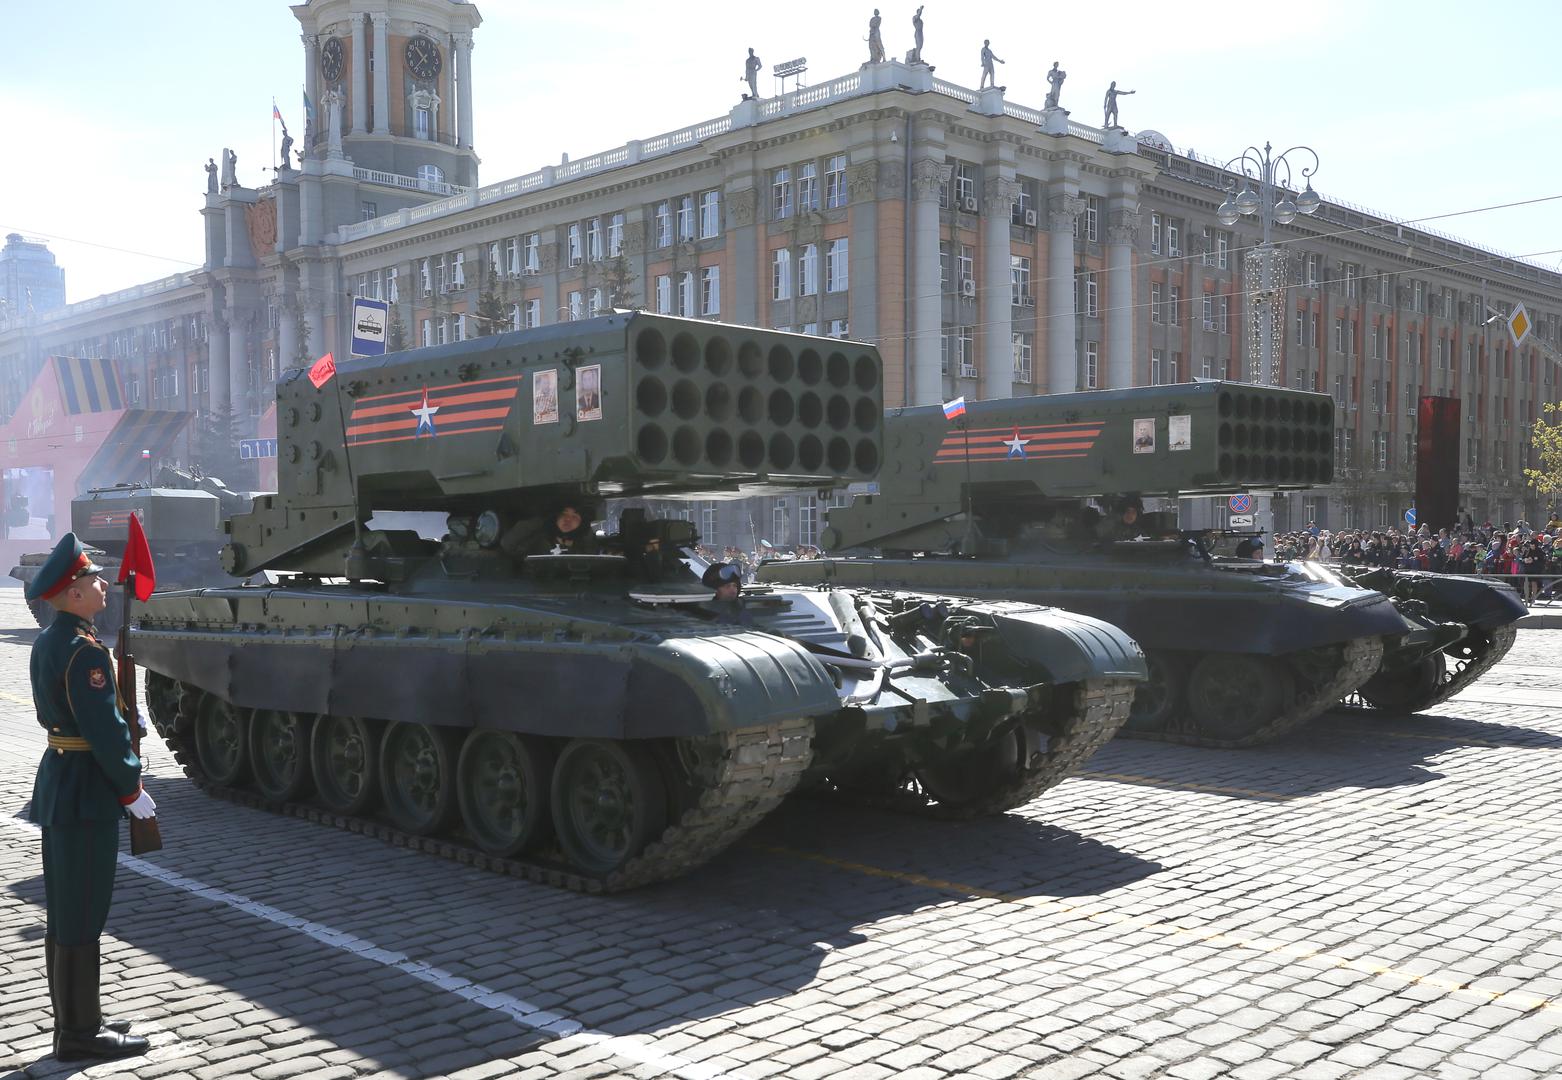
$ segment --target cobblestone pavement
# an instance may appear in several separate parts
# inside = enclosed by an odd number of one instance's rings
[[[124,854],[105,944],[105,999],[153,1039],[150,1058],[93,1066],[84,1075],[322,1080],[360,1076],[549,1077],[1029,1078],[1519,1078],[1562,1075],[1562,858],[1562,630],[1524,630],[1508,659],[1464,696],[1416,719],[1337,712],[1275,746],[1238,752],[1114,742],[1074,778],[1020,813],[972,824],[923,823],[878,812],[797,800],[697,875],[630,895],[599,898],[560,893],[348,834],[211,800],[192,790],[164,750],[149,754],[167,849],[141,861]],[[21,820],[41,742],[29,699],[25,665],[33,631],[17,590],[1,593],[0,666],[0,1071],[43,1078],[74,1074],[48,1056],[50,1021],[41,966],[42,893],[36,832]]]

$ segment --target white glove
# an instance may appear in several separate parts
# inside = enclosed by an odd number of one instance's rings
[[[139,819],[147,819],[155,817],[156,805],[151,796],[143,789],[134,801],[125,808],[132,817]]]
[[[148,732],[148,726],[145,714],[137,712],[136,721],[139,727],[140,733],[145,736]]]

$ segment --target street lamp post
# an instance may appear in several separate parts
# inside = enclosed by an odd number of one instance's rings
[[[1275,353],[1285,325],[1286,251],[1273,245],[1273,226],[1291,223],[1298,214],[1312,215],[1322,204],[1309,179],[1318,171],[1319,157],[1310,147],[1296,146],[1276,155],[1268,141],[1261,151],[1252,145],[1226,163],[1223,170],[1240,172],[1243,179],[1240,193],[1234,181],[1227,187],[1227,196],[1216,212],[1221,224],[1234,225],[1241,217],[1257,215],[1261,225],[1261,242],[1244,254],[1247,300],[1245,311],[1249,381],[1262,385],[1279,385],[1282,373]],[[1313,166],[1299,170],[1306,189],[1293,199],[1290,192],[1292,177],[1289,155],[1302,151],[1313,156]],[[1257,495],[1258,527],[1268,536],[1273,550],[1273,520],[1270,494]]]

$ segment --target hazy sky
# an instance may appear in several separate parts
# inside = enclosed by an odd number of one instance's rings
[[[1562,248],[1562,202],[1472,214],[1481,207],[1562,194],[1562,79],[1553,56],[1562,10],[1555,2],[1466,4],[1445,0],[1307,0],[1279,5],[1112,2],[1077,4],[931,0],[925,11],[926,57],[940,78],[975,87],[983,37],[991,37],[1009,100],[1036,107],[1044,97],[1043,71],[1058,59],[1069,74],[1061,100],[1077,120],[1099,125],[1101,95],[1110,79],[1138,93],[1121,101],[1121,122],[1132,130],[1156,128],[1180,146],[1225,159],[1252,143],[1310,144],[1322,157],[1319,192],[1404,218],[1455,213],[1436,228],[1519,255]],[[226,145],[236,148],[240,182],[257,187],[273,157],[271,97],[300,136],[303,57],[298,25],[283,0],[0,1],[8,62],[0,68],[0,115],[7,118],[0,182],[0,230],[47,238],[65,270],[71,302],[196,266],[201,257],[202,165]],[[766,64],[760,92],[771,93],[770,64],[806,55],[810,84],[844,75],[863,61],[870,3],[810,0],[763,3],[484,0],[474,53],[475,139],[485,184],[720,115],[738,101],[746,49],[752,45]],[[886,49],[896,57],[910,47],[912,3],[881,1]]]

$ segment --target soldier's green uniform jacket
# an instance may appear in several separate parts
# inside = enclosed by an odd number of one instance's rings
[[[91,751],[47,749],[37,771],[29,819],[42,825],[61,825],[118,819],[141,790],[141,762],[131,748],[130,730],[120,711],[111,653],[95,636],[90,622],[62,611],[39,635],[31,653],[31,676],[38,719],[52,738],[85,739]]]

